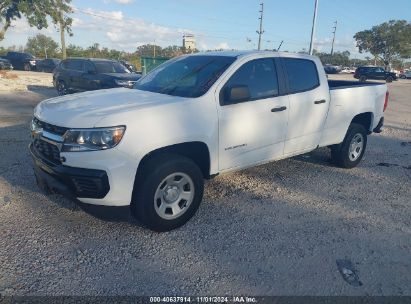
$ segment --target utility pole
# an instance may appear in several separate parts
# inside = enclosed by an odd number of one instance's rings
[[[153,56],[155,59],[156,55],[156,51],[155,40],[154,38],[153,51]]]
[[[264,33],[263,26],[263,17],[264,7],[264,3],[260,3],[261,8],[260,13],[261,14],[259,19],[260,21],[259,31],[256,31],[259,36],[258,45],[258,50],[262,49],[261,48],[261,42],[262,34]]]
[[[335,21],[334,24],[333,30],[334,29],[332,33],[333,33],[332,47],[331,50],[331,56],[333,56],[334,48],[335,37],[336,33],[337,25],[337,21]]]
[[[313,53],[314,41],[315,31],[317,15],[318,4],[318,0],[315,0],[315,6],[313,19],[312,26],[311,37],[309,53],[311,56]]]

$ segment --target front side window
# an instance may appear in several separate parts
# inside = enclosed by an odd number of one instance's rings
[[[287,58],[283,58],[288,78],[289,86],[289,92],[290,94],[307,91],[311,90],[319,86],[319,79],[317,69],[315,63],[312,61],[307,59]]]
[[[196,98],[204,95],[224,72],[237,58],[229,56],[209,56],[195,55],[191,56],[180,57],[167,61],[139,80],[134,87],[136,89],[175,96]]]
[[[223,103],[226,104],[242,102],[246,101],[263,99],[273,97],[279,95],[279,88],[276,70],[274,60],[273,58],[264,58],[250,61],[241,66],[231,77],[225,85],[223,89]],[[232,96],[238,94],[239,91],[243,96],[238,99]]]

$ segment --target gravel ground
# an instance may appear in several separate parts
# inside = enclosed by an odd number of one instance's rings
[[[0,92],[26,91],[43,92],[53,88],[52,78],[52,74],[48,73],[31,72],[21,71],[3,71],[0,74]]]
[[[0,246],[0,294],[11,295],[218,295],[237,294],[260,295],[411,295],[411,211],[410,207],[411,187],[411,81],[401,81],[390,84],[391,101],[387,114],[387,127],[382,134],[371,136],[365,157],[358,167],[350,170],[336,168],[329,164],[329,149],[320,149],[305,155],[218,177],[206,184],[204,200],[197,215],[185,226],[175,231],[159,234],[144,229],[130,217],[127,208],[116,209],[79,206],[57,195],[43,195],[36,186],[27,149],[29,138],[28,130],[32,109],[38,101],[56,93],[45,88],[42,93],[28,92],[0,94]],[[347,265],[343,271],[344,277],[340,274],[338,266]]]

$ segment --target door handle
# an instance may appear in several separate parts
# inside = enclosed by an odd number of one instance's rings
[[[283,106],[281,107],[271,109],[271,112],[279,112],[283,111],[287,109],[287,107]]]
[[[324,99],[322,100],[318,100],[313,103],[315,104],[319,104],[326,103],[326,100]]]

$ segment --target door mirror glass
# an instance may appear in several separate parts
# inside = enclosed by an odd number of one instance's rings
[[[227,104],[233,104],[250,100],[251,96],[248,86],[244,85],[240,85],[232,87],[227,87],[225,91],[225,97],[224,99]]]

